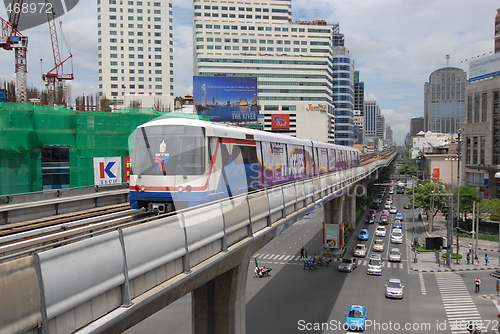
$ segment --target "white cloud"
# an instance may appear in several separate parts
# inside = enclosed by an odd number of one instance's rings
[[[499,4],[490,0],[403,0],[358,0],[354,1],[336,0],[294,0],[292,4],[293,20],[306,20],[323,19],[330,23],[339,23],[341,32],[345,34],[345,44],[355,62],[356,70],[360,70],[360,80],[365,83],[365,95],[370,99],[375,98],[382,109],[395,111],[393,117],[385,119],[393,129],[400,129],[405,122],[409,127],[410,117],[423,117],[423,87],[432,72],[446,65],[445,54],[451,54],[450,65],[468,70],[468,60],[484,53],[488,54],[493,49],[494,19]],[[64,23],[65,36],[70,41],[76,79],[72,82],[73,96],[97,92],[97,12],[95,0],[80,0],[79,4],[71,11],[60,18]],[[191,93],[193,69],[192,40],[192,1],[173,0],[174,48],[174,92],[176,96]],[[28,83],[42,88],[40,58],[44,59],[44,70],[47,71],[52,58],[47,26],[42,26],[22,32],[29,36],[28,69]],[[0,50],[0,80],[14,80],[14,52]],[[395,116],[400,114],[402,118],[398,118],[398,124],[394,123]],[[2,8],[0,15],[5,18],[7,13]],[[402,144],[403,137],[397,136],[396,140]]]

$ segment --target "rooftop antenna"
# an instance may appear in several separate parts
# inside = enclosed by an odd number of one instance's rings
[[[446,55],[447,67],[449,67],[449,64],[450,54],[448,54]]]

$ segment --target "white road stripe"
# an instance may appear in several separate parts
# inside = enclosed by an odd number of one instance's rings
[[[423,276],[421,272],[418,273],[419,276],[419,280],[420,282],[422,295],[426,295],[426,290],[424,282]]]

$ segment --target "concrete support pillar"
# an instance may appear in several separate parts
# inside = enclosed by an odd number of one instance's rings
[[[239,333],[244,334],[246,330],[245,311],[245,292],[247,278],[248,264],[251,258],[247,258],[244,262],[236,267],[220,275],[198,288],[192,291],[192,322],[193,334],[228,334]]]
[[[346,210],[345,211],[346,216],[345,219],[348,223],[352,224],[353,228],[357,227],[356,226],[356,195],[354,189],[351,189],[346,196],[345,203]]]
[[[343,219],[343,211],[344,197],[346,196],[342,196],[328,202],[323,205],[324,221],[327,224],[338,224],[342,223]]]

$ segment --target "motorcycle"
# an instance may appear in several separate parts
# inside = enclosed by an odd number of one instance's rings
[[[310,270],[314,270],[317,269],[317,264],[312,260],[305,260],[304,263],[304,268],[302,269],[306,269],[306,267],[310,269]]]
[[[262,267],[256,267],[253,278],[258,278],[269,277],[272,270],[272,268]]]
[[[329,266],[329,265],[331,261],[332,260],[327,260],[321,257],[317,259],[315,263],[320,266]]]

